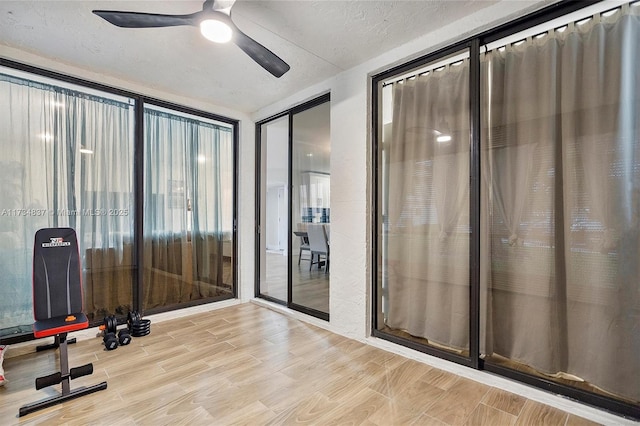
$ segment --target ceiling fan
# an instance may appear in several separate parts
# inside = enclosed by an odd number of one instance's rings
[[[199,26],[204,37],[214,42],[223,43],[231,41],[262,67],[276,77],[280,77],[290,69],[289,65],[268,49],[238,29],[231,19],[230,13],[235,0],[206,0],[201,11],[184,15],[170,15],[138,12],[122,11],[92,10],[94,13],[114,25],[125,28],[146,28],[180,26],[184,25]]]

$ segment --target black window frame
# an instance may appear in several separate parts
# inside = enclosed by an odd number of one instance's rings
[[[233,269],[232,299],[237,298],[238,292],[237,285],[238,272],[237,233],[238,209],[238,182],[239,172],[238,168],[239,134],[239,120],[212,113],[195,108],[152,97],[85,79],[7,59],[0,57],[0,66],[38,76],[113,95],[125,97],[132,99],[134,103],[134,158],[133,162],[134,172],[134,258],[136,266],[132,283],[133,287],[132,298],[132,309],[143,315],[171,311],[188,307],[211,303],[229,298],[208,298],[147,310],[143,310],[143,278],[144,260],[143,229],[144,207],[144,109],[145,105],[157,106],[173,111],[223,123],[232,127],[233,135],[233,225],[232,231],[233,239],[232,245]],[[3,344],[13,344],[33,340],[33,333],[21,333],[14,335],[6,336],[0,339]],[[93,320],[89,327],[99,326],[103,321]],[[125,323],[127,318],[119,318],[119,322]]]
[[[393,67],[371,76],[371,150],[372,180],[370,189],[372,194],[371,227],[372,248],[370,261],[372,266],[371,281],[371,335],[425,353],[475,369],[488,371],[553,393],[562,395],[623,416],[640,419],[640,406],[583,390],[485,361],[480,358],[479,344],[480,340],[480,177],[480,55],[482,46],[601,2],[600,0],[590,0],[578,1],[564,0],[491,29],[481,32],[410,61]],[[470,57],[470,165],[470,222],[471,234],[469,258],[470,262],[469,289],[470,317],[469,332],[470,336],[469,357],[464,357],[438,348],[425,346],[378,330],[378,290],[379,262],[381,255],[378,231],[381,225],[380,204],[381,165],[378,156],[381,143],[381,116],[380,101],[383,82],[423,67],[432,62],[464,49],[469,49]]]
[[[288,149],[290,154],[293,150],[293,117],[297,114],[331,101],[331,94],[328,92],[257,122],[255,126],[256,143],[255,160],[256,177],[255,182],[255,195],[256,199],[255,210],[255,263],[254,296],[292,309],[328,322],[330,318],[330,313],[319,311],[293,302],[292,297],[293,278],[292,273],[292,257],[287,255],[287,300],[285,301],[266,295],[261,294],[260,286],[261,232],[260,226],[261,204],[261,178],[262,168],[261,164],[262,146],[262,126],[279,119],[288,117]],[[293,172],[292,159],[289,157],[287,174],[288,182],[288,189],[291,193],[293,189]],[[289,219],[288,227],[287,252],[291,253],[292,245],[293,225]],[[289,197],[287,206],[290,216],[292,209],[293,197]]]

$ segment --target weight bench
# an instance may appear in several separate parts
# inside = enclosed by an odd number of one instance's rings
[[[90,394],[107,388],[106,382],[88,387],[82,387],[72,391],[70,387],[70,380],[92,374],[94,366],[90,363],[79,367],[69,368],[67,332],[88,328],[88,320],[83,311],[83,301],[80,262],[76,232],[70,228],[45,228],[36,232],[34,246],[33,269],[33,299],[34,317],[33,332],[35,338],[55,337],[54,347],[59,347],[60,371],[46,376],[36,378],[35,383],[36,390],[62,383],[62,392],[57,396],[23,406],[19,410],[19,417],[41,409],[73,399],[83,395]]]

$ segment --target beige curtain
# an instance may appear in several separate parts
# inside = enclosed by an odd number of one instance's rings
[[[388,327],[405,331],[414,336],[425,338],[433,343],[457,350],[468,350],[469,296],[469,270],[468,263],[469,241],[468,211],[469,187],[469,119],[468,60],[393,85],[393,136],[387,147],[388,193],[388,224],[385,243],[387,248],[385,289],[389,289],[385,320]]]
[[[486,231],[483,246],[483,283],[486,306],[483,349],[486,355],[498,355],[527,365],[542,373],[589,383],[630,401],[640,401],[640,227],[640,47],[640,20],[637,9],[626,7],[609,17],[597,15],[582,25],[571,24],[563,32],[551,31],[547,36],[486,53],[482,58],[483,104],[483,227]]]

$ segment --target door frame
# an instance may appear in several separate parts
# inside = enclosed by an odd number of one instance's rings
[[[330,101],[330,93],[325,93],[315,98],[257,122],[255,130],[256,140],[255,168],[256,172],[255,189],[256,196],[254,233],[255,237],[255,263],[254,296],[276,303],[329,322],[329,313],[316,310],[293,302],[292,297],[293,280],[292,275],[292,265],[293,227],[291,216],[293,201],[291,196],[293,189],[293,173],[291,152],[293,152],[293,119],[294,115]],[[281,300],[271,296],[261,294],[260,286],[261,266],[261,239],[263,234],[261,229],[262,197],[261,187],[263,178],[262,159],[263,152],[262,139],[262,126],[284,117],[288,117],[288,156],[287,187],[288,191],[287,230],[287,301]]]

